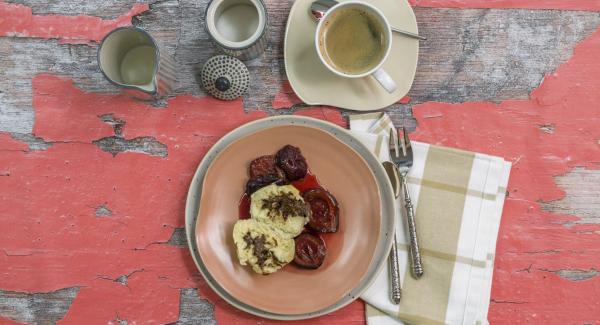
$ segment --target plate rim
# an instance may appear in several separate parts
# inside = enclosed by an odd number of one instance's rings
[[[392,236],[390,232],[394,229],[395,217],[394,203],[391,184],[378,158],[346,129],[330,122],[306,116],[279,115],[254,120],[237,127],[220,138],[206,153],[198,165],[190,183],[186,198],[185,213],[185,224],[187,244],[195,264],[208,285],[216,294],[228,303],[237,308],[248,313],[261,317],[278,320],[298,320],[312,318],[328,314],[347,305],[360,297],[373,283],[378,275],[386,265],[387,255],[392,244]],[[330,128],[336,131],[322,130],[332,134],[337,138],[335,131],[345,134],[349,139],[354,139],[357,146],[362,148],[368,158],[359,152],[358,154],[366,160],[370,168],[378,168],[374,172],[377,182],[380,187],[383,212],[382,216],[386,222],[382,222],[382,227],[386,226],[387,230],[383,236],[385,240],[380,251],[383,255],[372,272],[368,272],[367,281],[359,284],[360,290],[349,300],[341,304],[337,303],[314,313],[293,315],[272,313],[258,309],[237,300],[222,289],[204,266],[196,248],[195,231],[197,217],[193,214],[194,206],[194,196],[198,190],[205,165],[214,159],[213,155],[217,154],[223,149],[218,149],[225,143],[235,141],[235,133],[262,123],[267,127],[271,124],[282,123],[310,123],[320,128]],[[337,139],[345,143],[344,139]],[[369,160],[376,162],[372,164]],[[346,296],[339,300],[344,300]]]
[[[202,189],[206,184],[206,177],[214,167],[214,162],[227,150],[232,146],[245,138],[270,129],[279,128],[284,128],[289,126],[293,126],[312,129],[317,132],[323,133],[335,142],[351,151],[364,165],[368,171],[371,178],[377,188],[377,201],[379,217],[378,236],[381,236],[381,226],[384,222],[382,198],[382,192],[376,177],[371,167],[364,157],[353,148],[329,132],[315,126],[303,124],[295,124],[293,125],[274,125],[255,130],[233,140],[222,148],[223,149],[212,157],[210,165],[206,168],[202,182]],[[373,254],[368,262],[368,266],[361,275],[357,284],[361,284],[368,274],[371,264],[375,262],[375,253],[378,249],[376,244],[371,253]],[[202,201],[202,194],[200,195],[198,207],[198,214],[196,217],[196,226],[194,230],[194,234],[197,244],[198,232],[198,221],[200,216]],[[312,311],[301,313],[280,313],[287,315],[301,315],[313,313],[317,311]],[[275,314],[281,314],[276,312],[260,308],[246,303],[254,308]],[[220,284],[220,288],[231,296],[235,298],[235,296]],[[341,295],[343,297],[352,292],[355,288],[350,288]],[[202,259],[202,255],[196,244],[200,258]],[[203,263],[205,268],[210,272],[209,267]],[[331,305],[336,305],[336,301]],[[242,301],[236,298],[237,301]]]

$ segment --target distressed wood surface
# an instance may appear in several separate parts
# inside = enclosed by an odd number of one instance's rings
[[[169,0],[138,2],[127,0],[93,1],[23,1],[0,2],[0,131],[0,297],[0,323],[113,323],[239,324],[270,323],[232,308],[211,291],[196,270],[186,249],[183,213],[187,186],[201,157],[222,134],[248,121],[273,114],[301,114],[323,118],[344,126],[348,111],[304,106],[286,83],[282,52],[284,27],[292,1],[267,1],[270,21],[269,47],[263,56],[248,63],[253,82],[243,100],[226,103],[209,99],[198,85],[197,73],[206,59],[217,53],[202,28],[202,16],[207,1]],[[600,322],[600,127],[600,60],[600,2],[580,0],[412,0],[421,33],[429,39],[421,44],[418,70],[412,90],[401,102],[385,109],[398,125],[408,126],[418,140],[499,155],[514,163],[499,239],[489,317],[490,323],[594,324]],[[179,86],[170,98],[141,104],[123,96],[101,76],[96,62],[97,40],[114,27],[131,24],[146,29],[160,41],[179,63]],[[356,302],[341,310],[314,321],[323,324],[364,323],[363,304]]]

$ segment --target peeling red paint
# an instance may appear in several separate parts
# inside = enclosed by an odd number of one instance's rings
[[[311,108],[299,111],[294,114],[297,115],[311,117],[329,121],[342,127],[347,127],[347,122],[345,118],[340,114],[339,110],[329,107],[311,107]]]
[[[106,20],[98,17],[79,15],[81,16],[49,15],[33,15],[31,8],[24,5],[0,2],[0,36],[27,37],[50,39],[58,39],[63,43],[86,43],[92,41],[98,42],[110,31],[118,27],[131,25],[131,18],[150,9],[148,4],[137,3],[126,13],[114,19]]]
[[[545,78],[541,86],[532,92],[529,100],[510,100],[498,104],[474,102],[460,104],[428,103],[415,106],[413,112],[418,122],[418,128],[413,137],[419,140],[501,156],[513,162],[512,170],[496,254],[492,298],[501,302],[491,304],[489,315],[490,323],[594,323],[600,319],[600,276],[578,282],[566,280],[549,271],[564,269],[583,269],[598,268],[600,259],[600,236],[594,233],[584,234],[578,232],[600,230],[600,225],[575,225],[569,228],[563,226],[564,222],[577,220],[578,216],[558,215],[542,211],[539,202],[561,199],[566,193],[555,184],[554,177],[565,173],[577,166],[593,169],[600,169],[600,105],[599,83],[600,67],[597,59],[600,55],[600,29],[577,46],[571,59]],[[555,124],[554,134],[544,133],[538,126],[545,124]],[[522,304],[500,303],[503,301],[516,301]]]
[[[39,75],[33,79],[34,134],[55,143],[46,151],[28,151],[26,145],[0,132],[0,174],[9,170],[10,177],[0,177],[0,229],[12,229],[0,237],[0,290],[44,292],[79,285],[80,290],[62,323],[106,323],[118,316],[131,322],[169,323],[177,320],[180,288],[198,287],[201,295],[215,304],[215,315],[221,323],[256,324],[260,319],[237,310],[218,297],[199,276],[187,249],[166,245],[175,227],[183,227],[186,190],[194,171],[204,153],[225,133],[246,122],[265,116],[264,112],[244,112],[241,100],[229,102],[191,96],[180,96],[169,100],[167,109],[157,109],[121,95],[86,93],[75,87],[71,80],[49,75]],[[575,225],[567,229],[561,223],[577,220],[578,216],[558,215],[542,211],[538,202],[559,199],[565,194],[555,183],[553,177],[567,172],[574,167],[600,168],[600,113],[598,85],[600,48],[600,29],[577,46],[571,59],[546,78],[527,100],[513,100],[500,103],[472,102],[459,104],[427,103],[412,107],[418,123],[415,139],[502,156],[514,163],[498,244],[489,319],[491,323],[592,323],[600,319],[600,277],[574,282],[560,277],[552,271],[563,269],[598,269],[600,238],[600,225]],[[114,134],[113,128],[98,117],[109,113],[126,122],[122,133],[126,139],[150,135],[168,147],[168,155],[164,158],[137,153],[122,153],[114,157],[90,142]],[[364,321],[364,305],[356,302],[343,309],[309,323],[331,324]],[[344,127],[346,123],[338,110],[326,107],[314,107],[296,113],[329,120]],[[273,102],[273,107],[289,107],[299,101],[285,83]],[[0,3],[0,14],[24,17],[22,6]],[[48,37],[71,39],[98,39],[99,32],[95,36],[58,33]],[[103,204],[113,212],[111,216],[96,218],[94,209]],[[538,126],[554,124],[554,134],[542,132]],[[11,23],[0,20],[0,33],[7,33]],[[111,280],[130,273],[126,285]]]
[[[109,280],[96,279],[89,282],[89,287],[81,288],[66,316],[60,323],[73,324],[85,324],[96,323],[90,320],[91,314],[94,320],[100,320],[105,323],[114,318],[117,313],[121,319],[125,319],[133,323],[134,321],[148,323],[162,324],[173,323],[177,321],[179,312],[179,290],[169,281],[160,281],[157,276],[164,276],[164,273],[153,271],[136,273],[129,278],[126,286]],[[152,308],[148,308],[148,303],[152,304]],[[195,284],[186,284],[190,286]]]
[[[301,99],[295,94],[288,80],[283,81],[279,92],[275,96],[272,102],[272,106],[274,109],[289,108],[296,104],[302,103]]]
[[[24,151],[28,150],[28,146],[24,143],[13,139],[9,134],[0,132],[0,151]]]
[[[80,290],[62,323],[104,323],[115,319],[116,314],[129,321],[167,323],[177,321],[180,288],[197,287],[216,304],[217,315],[230,314],[231,307],[215,296],[200,279],[187,249],[166,245],[175,227],[183,227],[185,197],[190,180],[203,154],[225,133],[242,124],[267,115],[257,111],[244,113],[242,101],[227,102],[190,96],[179,96],[168,101],[166,109],[157,109],[121,95],[87,93],[76,88],[71,80],[50,75],[39,75],[33,79],[33,104],[35,111],[34,134],[54,143],[48,150],[25,152],[27,146],[11,138],[8,134],[0,133],[0,149],[7,151],[0,155],[0,166],[11,171],[10,177],[0,177],[0,228],[16,230],[0,237],[0,246],[4,251],[0,256],[0,289],[29,292],[46,292],[66,287],[79,286]],[[168,146],[168,156],[163,158],[137,153],[122,153],[114,157],[90,143],[95,139],[114,135],[113,128],[98,117],[111,112],[115,119],[124,120],[123,137],[151,136]],[[329,120],[342,126],[346,123],[339,112],[330,108],[313,108],[300,113]],[[362,319],[362,304],[358,303],[334,315],[332,319]],[[100,218],[95,217],[95,209],[102,204],[112,211],[112,216]],[[129,277],[126,285],[110,280],[140,270]],[[256,318],[245,316],[250,321]]]
[[[296,324],[337,325],[342,325],[356,323],[360,324],[364,323],[364,305],[361,301],[356,301],[351,304],[329,315],[306,321],[295,321],[285,322],[285,324]],[[215,315],[220,324],[252,325],[259,324],[282,324],[282,321],[275,321],[259,318],[238,310],[231,306],[225,303],[222,309],[221,308],[217,308]]]
[[[398,103],[403,104],[409,104],[411,100],[410,96],[405,96],[401,98],[398,102]]]
[[[123,96],[85,93],[75,88],[70,80],[41,74],[33,80],[33,103],[36,115],[35,134],[56,143],[45,151],[5,151],[0,156],[0,166],[10,169],[11,177],[0,177],[0,228],[15,230],[0,237],[0,246],[7,254],[0,254],[0,289],[31,292],[45,292],[72,286],[82,287],[65,319],[69,323],[90,323],[105,323],[114,318],[117,311],[122,319],[167,323],[177,320],[180,288],[198,286],[197,271],[186,249],[165,245],[176,227],[183,227],[186,191],[194,171],[202,156],[215,141],[237,126],[266,115],[260,112],[244,113],[241,100],[233,103],[182,95],[169,101],[167,109],[155,109]],[[91,144],[92,140],[113,134],[110,126],[97,117],[108,112],[125,121],[124,137],[152,136],[168,146],[168,157],[162,158],[136,153],[123,153],[114,157]],[[137,269],[145,269],[128,278],[128,287],[99,277],[116,278]],[[94,209],[104,203],[112,212],[111,217],[97,218]],[[14,147],[14,141],[2,133],[1,143]]]
[[[261,324],[267,325],[274,324],[282,324],[282,321],[275,321],[257,317],[237,309],[223,300],[213,291],[208,286],[205,282],[201,282],[199,291],[204,293],[206,298],[215,304],[215,317],[220,324],[252,325]],[[364,323],[364,304],[360,301],[355,301],[347,306],[329,315],[305,321],[290,321],[284,323],[297,324],[317,324],[327,325],[331,324],[338,325],[353,323]]]
[[[546,9],[575,10],[600,11],[600,0],[586,0],[582,1],[572,0],[409,0],[409,2],[412,6],[427,7],[450,8],[495,8],[506,9],[510,8],[533,9]]]

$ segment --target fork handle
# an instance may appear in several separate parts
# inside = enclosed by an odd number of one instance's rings
[[[389,255],[389,259],[390,289],[390,297],[391,301],[395,304],[399,304],[402,296],[401,287],[400,274],[398,253],[397,248],[396,236],[394,232],[392,247]]]
[[[404,194],[405,205],[407,220],[410,244],[411,270],[412,276],[416,279],[420,278],[424,273],[419,247],[417,236],[416,224],[414,216],[414,211],[408,188],[406,179],[406,175],[402,175],[402,186]]]

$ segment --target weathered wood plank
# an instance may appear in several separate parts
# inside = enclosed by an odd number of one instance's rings
[[[419,126],[413,137],[423,141],[497,155],[513,162],[496,251],[491,305],[488,317],[490,323],[592,323],[598,319],[596,304],[600,297],[591,287],[595,287],[600,279],[597,274],[600,258],[598,224],[574,224],[586,216],[574,215],[544,211],[541,202],[556,202],[566,196],[555,176],[568,174],[575,166],[597,171],[600,158],[599,138],[600,111],[596,104],[600,94],[597,89],[600,69],[597,58],[600,54],[600,31],[596,31],[577,45],[571,58],[543,80],[542,84],[533,91],[527,99],[503,101],[499,103],[481,101],[455,104],[429,102],[416,106],[414,112]],[[569,189],[566,194],[584,191]],[[574,223],[569,227],[564,226],[569,222]]]
[[[505,8],[503,9],[513,8],[546,9],[577,10],[600,11],[600,2],[595,0],[584,1],[562,0],[521,0],[517,1],[511,0],[408,0],[413,6],[438,7],[463,8]]]
[[[544,9],[575,10],[600,11],[600,2],[596,0],[579,1],[551,0],[522,0],[518,1],[510,0],[408,0],[412,6],[421,7],[454,8],[466,9],[471,8],[479,9],[488,8],[506,9],[510,8],[515,9]],[[112,0],[100,2],[80,3],[58,2],[48,3],[44,1],[36,0],[19,0],[18,2],[32,7],[34,13],[47,13],[62,14],[68,12],[75,12],[92,15],[105,18],[110,18],[123,12],[122,9],[127,8],[128,0]],[[139,2],[150,2],[145,0]]]
[[[590,292],[587,300],[577,300],[583,291],[578,283],[598,280],[597,220],[600,207],[597,194],[600,175],[596,170],[578,169],[556,179],[556,184],[566,190],[568,196],[556,201],[544,201],[547,196],[559,197],[552,176],[578,164],[590,164],[593,157],[588,142],[592,140],[593,105],[578,99],[592,97],[594,62],[585,51],[593,51],[598,37],[580,51],[579,61],[561,72],[562,84],[551,83],[530,99],[531,93],[549,73],[571,58],[574,46],[599,27],[599,13],[544,10],[471,10],[416,8],[421,33],[430,39],[422,44],[420,62],[409,104],[398,104],[387,109],[397,123],[415,127],[411,109],[418,104],[421,140],[497,154],[514,160],[515,168],[498,253],[490,321],[527,320],[540,311],[556,320],[591,320],[590,306],[598,293]],[[56,204],[82,195],[90,206],[65,209],[65,221],[46,219],[57,232],[64,231],[80,239],[74,250],[69,239],[62,243],[43,238],[55,247],[41,252],[31,232],[11,237],[9,250],[0,251],[0,260],[13,263],[32,254],[46,255],[73,249],[70,259],[53,256],[60,265],[48,271],[58,278],[67,272],[78,279],[53,292],[32,292],[0,291],[0,317],[31,323],[52,323],[64,317],[79,289],[73,285],[88,284],[90,280],[72,271],[98,257],[118,264],[123,259],[136,260],[136,264],[119,264],[118,270],[107,270],[107,286],[100,289],[112,293],[115,287],[142,295],[150,282],[163,294],[179,293],[179,314],[172,308],[180,323],[214,323],[213,317],[219,309],[223,318],[242,323],[257,323],[257,319],[231,309],[213,296],[214,307],[199,297],[194,287],[195,268],[186,254],[180,211],[189,174],[197,162],[197,156],[229,128],[252,117],[239,115],[240,107],[222,107],[217,103],[210,103],[218,113],[187,97],[183,100],[204,111],[174,122],[164,114],[160,121],[174,123],[165,128],[143,114],[126,110],[131,103],[112,103],[104,107],[85,106],[85,110],[102,112],[83,122],[70,103],[64,103],[64,121],[42,114],[42,120],[34,121],[31,80],[44,71],[74,80],[77,88],[96,93],[117,93],[117,89],[104,80],[96,65],[97,44],[62,44],[56,40],[4,37],[0,42],[0,132],[10,132],[15,142],[28,144],[46,168],[52,169],[58,181],[47,183],[41,174],[31,173],[27,179],[60,190],[40,193],[36,197],[48,195],[55,201],[52,206],[33,201],[2,218],[35,230],[35,218],[24,212],[29,208],[52,218],[56,213]],[[180,62],[180,84],[174,95],[191,94],[204,97],[195,77],[203,62],[216,52],[202,29],[202,15],[207,1],[167,0],[152,2],[150,10],[133,18],[133,24],[149,30]],[[272,18],[269,38],[271,46],[263,57],[248,63],[254,79],[244,103],[246,110],[261,110],[270,114],[291,113],[302,107],[273,111],[273,99],[281,92],[284,73],[282,53],[283,30],[291,1],[267,1]],[[26,0],[18,2],[32,7],[34,15],[89,15],[111,20],[129,10],[135,1],[118,0],[83,2]],[[117,238],[106,251],[90,250],[83,254],[77,250],[89,237],[105,244],[106,238],[68,228],[88,224]],[[52,127],[62,130],[84,122],[91,130],[101,128],[94,122],[110,124],[113,135],[87,139],[92,135],[69,133],[69,138],[50,137]],[[0,179],[16,178],[40,167],[31,155],[14,156],[22,170],[0,165]],[[124,177],[137,184],[151,182],[156,189],[146,195],[154,199],[150,206],[133,208],[140,196],[139,190],[113,193],[126,187]],[[38,83],[38,98],[53,99],[62,95],[43,92],[49,90],[72,91],[70,86],[49,87],[61,81],[49,78]],[[327,320],[362,322],[362,310],[356,306],[329,316]],[[565,125],[556,110],[563,99],[570,112],[577,112],[580,121]],[[27,188],[24,182],[13,182],[12,190],[21,189],[19,198],[11,197],[8,202],[16,206],[36,188]],[[555,149],[554,140],[566,139],[578,148],[573,154]],[[27,279],[38,270],[29,266],[3,273]],[[139,272],[129,281],[138,260],[159,270]],[[132,164],[116,164],[123,158],[137,166],[121,179],[113,176]],[[545,299],[558,291],[569,299],[560,305]],[[168,109],[184,114],[188,104],[175,100]],[[522,100],[495,106],[489,103],[459,103],[475,101],[503,101],[513,99]],[[577,215],[564,220],[552,214],[538,211],[538,200],[543,208],[555,214]],[[100,94],[79,94],[100,103],[107,99]],[[191,140],[184,137],[204,127],[208,131]],[[40,135],[31,134],[34,123],[45,125]],[[156,179],[136,174],[143,165]],[[202,114],[223,124],[208,127]],[[128,324],[127,316],[117,314],[114,323]],[[569,83],[583,83],[570,97]],[[87,191],[99,183],[106,185],[105,191]],[[20,246],[12,243],[24,236],[29,242]],[[440,107],[432,100],[457,104]],[[41,103],[37,110],[58,109]],[[159,161],[152,166],[140,156]],[[155,131],[166,138],[146,137]],[[461,7],[478,1],[458,1]],[[531,290],[519,291],[507,282]],[[73,175],[69,162],[80,168]],[[93,141],[111,156],[90,145]],[[78,180],[80,191],[70,192]],[[28,280],[9,284],[27,286]],[[160,109],[168,101],[153,103]],[[12,148],[1,155],[16,153]],[[182,156],[179,146],[189,152]],[[176,306],[172,296],[168,306]],[[122,135],[125,127],[131,136]],[[149,215],[140,218],[140,210]],[[108,174],[98,176],[100,169]],[[62,193],[71,193],[66,200]]]
[[[430,39],[422,43],[419,65],[414,85],[409,95],[412,100],[409,106],[398,104],[387,109],[398,124],[415,125],[410,118],[410,106],[429,101],[455,102],[525,98],[539,84],[545,74],[549,73],[568,58],[574,45],[584,38],[600,24],[599,13],[540,10],[469,10],[416,8],[420,32]],[[30,80],[37,73],[50,72],[71,77],[83,89],[95,92],[118,92],[102,76],[97,67],[96,58],[97,45],[80,45],[60,44],[56,41],[16,38],[0,38],[0,72],[7,77],[0,81],[0,131],[23,133],[31,132],[33,121]],[[217,52],[201,26],[206,1],[167,1],[153,3],[149,11],[135,17],[133,23],[151,32],[179,62],[179,85],[174,94],[205,95],[198,85],[197,75],[204,61]],[[281,83],[285,78],[282,54],[283,36],[290,1],[269,1],[268,6],[270,14],[269,48],[261,58],[248,63],[253,79],[244,103],[246,109],[261,109],[270,111],[275,95],[281,91]],[[96,14],[104,8],[111,7],[107,17],[117,15],[117,10],[130,8],[131,2],[117,1],[108,5],[68,4],[71,11]],[[36,14],[57,13],[66,5],[47,4],[33,1]]]
[[[542,10],[465,10],[416,8],[416,13],[420,32],[429,38],[421,44],[419,62],[419,66],[413,87],[409,94],[414,102],[440,101],[453,103],[469,101],[491,101],[496,102],[509,99],[528,99],[530,91],[539,86],[545,74],[552,72],[572,55],[573,46],[594,31],[600,23],[600,13]]]
[[[600,224],[600,170],[591,170],[583,168],[576,168],[565,174],[555,178],[556,183],[566,192],[566,196],[556,201],[544,202],[540,203],[544,210],[557,214],[575,215],[581,218],[578,220],[564,222],[565,226],[571,226],[577,224]]]
[[[45,293],[29,293],[5,291],[0,291],[0,317],[7,318],[16,321],[31,324],[53,324],[62,319],[70,307],[73,300],[79,291],[79,287],[72,287]]]
[[[180,311],[178,320],[174,325],[190,325],[194,324],[211,325],[216,325],[217,323],[214,317],[214,306],[204,299],[201,299],[198,295],[197,289],[193,288],[185,288],[181,289],[180,298]]]
[[[124,0],[89,1],[56,1],[34,0],[21,0],[15,1],[6,1],[9,3],[21,4],[31,8],[33,15],[87,15],[107,19],[113,19],[126,12],[130,9],[133,3],[145,3],[149,4],[161,1],[154,1],[142,0],[138,1]]]

